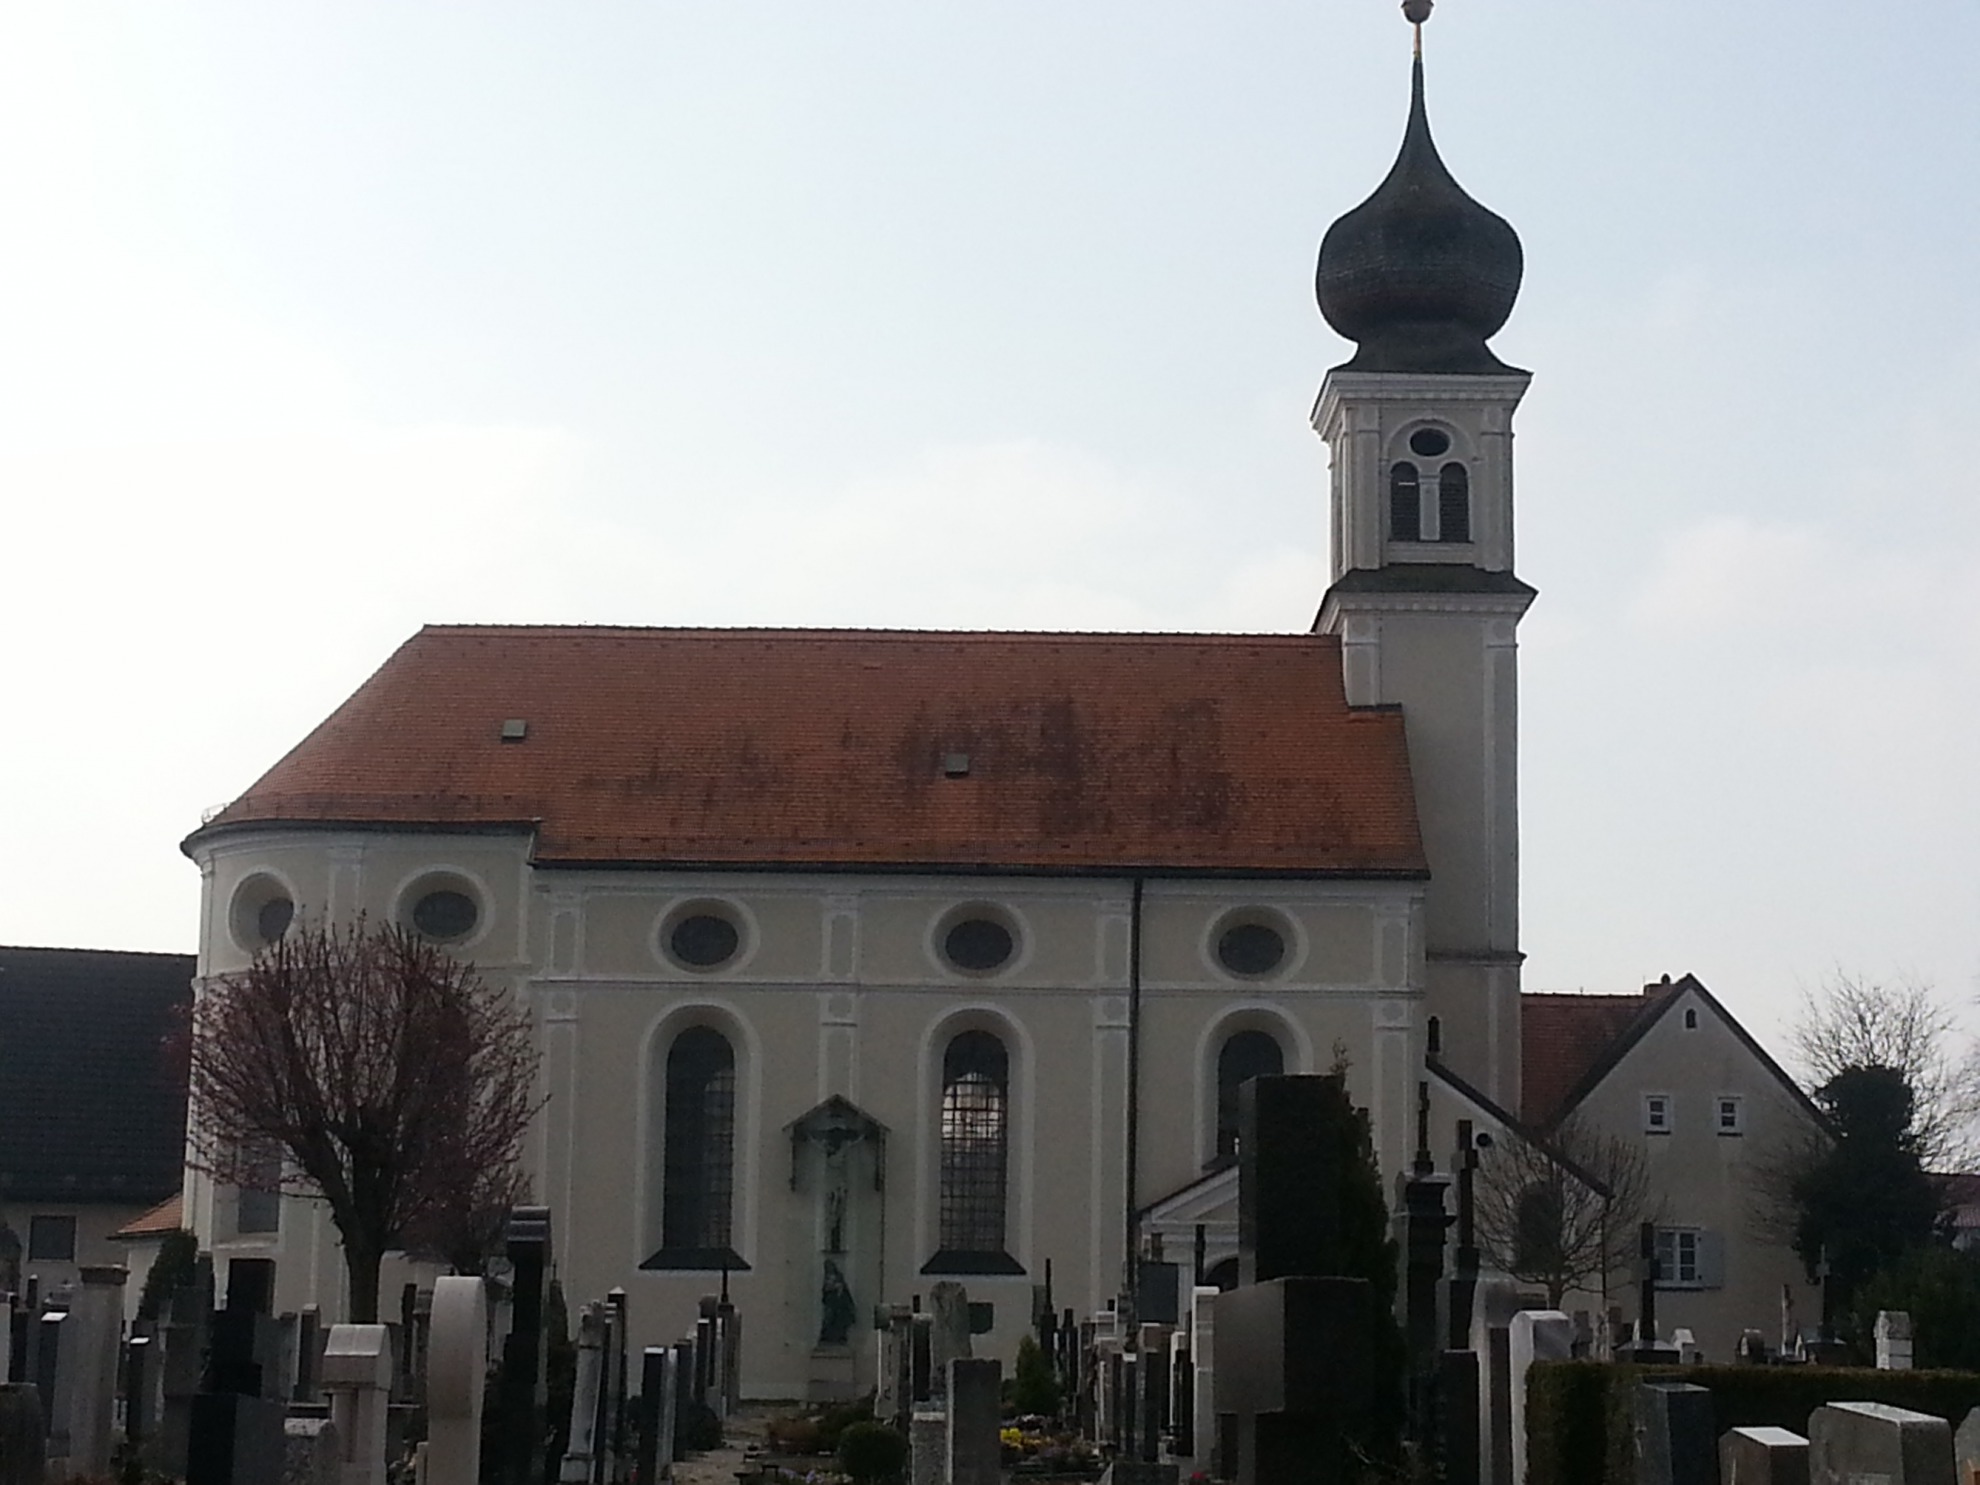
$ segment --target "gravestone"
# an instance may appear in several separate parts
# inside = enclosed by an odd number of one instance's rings
[[[1722,1436],[1719,1447],[1720,1485],[1809,1485],[1808,1440],[1782,1427],[1736,1427]]]
[[[1956,1466],[1956,1478],[1960,1485],[1970,1485],[1973,1480],[1980,1477],[1980,1406],[1968,1412],[1955,1434],[1954,1451]]]
[[[393,1377],[393,1348],[388,1328],[381,1324],[343,1324],[331,1326],[324,1349],[321,1384],[330,1399],[331,1413],[344,1453],[341,1485],[385,1485],[388,1447],[388,1418]]]
[[[1692,1330],[1686,1327],[1677,1327],[1672,1331],[1671,1343],[1677,1351],[1680,1364],[1685,1365],[1700,1364],[1703,1360],[1703,1353]]]
[[[1912,1320],[1908,1311],[1878,1311],[1874,1326],[1875,1363],[1878,1370],[1911,1370],[1913,1360]]]
[[[1520,1310],[1511,1319],[1508,1342],[1508,1387],[1513,1479],[1520,1482],[1526,1479],[1527,1438],[1526,1433],[1526,1407],[1528,1371],[1536,1361],[1562,1361],[1572,1359],[1573,1322],[1565,1313],[1555,1310]]]
[[[343,1465],[337,1429],[331,1419],[316,1417],[295,1417],[286,1420],[284,1426],[284,1463],[281,1477],[282,1485],[340,1485]]]
[[[895,1304],[887,1308],[885,1324],[878,1335],[875,1418],[905,1432],[904,1424],[912,1399],[912,1312],[907,1306]]]
[[[286,1454],[282,1403],[263,1395],[272,1327],[267,1314],[273,1291],[274,1267],[272,1261],[238,1259],[229,1264],[226,1307],[212,1316],[206,1367],[199,1392],[191,1399],[186,1468],[186,1485],[277,1485]]]
[[[587,1485],[591,1481],[598,1442],[596,1435],[600,1395],[603,1382],[604,1317],[596,1304],[585,1304],[580,1315],[573,1397],[567,1448],[559,1470],[559,1485]],[[705,1320],[702,1328],[713,1328]]]
[[[192,1280],[172,1290],[166,1301],[158,1335],[163,1348],[159,1369],[162,1410],[145,1456],[151,1469],[170,1478],[182,1478],[186,1475],[193,1402],[200,1390],[213,1300],[213,1275],[210,1255],[197,1258]]]
[[[519,1205],[510,1211],[504,1240],[511,1268],[512,1322],[503,1346],[495,1434],[501,1485],[540,1485],[543,1479],[547,1405],[545,1292],[552,1251],[550,1210],[544,1207]]]
[[[1198,1286],[1192,1290],[1191,1311],[1191,1359],[1194,1370],[1192,1435],[1193,1449],[1191,1461],[1194,1468],[1214,1478],[1221,1463],[1217,1457],[1217,1419],[1214,1394],[1214,1373],[1216,1350],[1214,1311],[1218,1290],[1209,1286]]]
[[[949,1364],[947,1442],[949,1485],[999,1485],[1002,1479],[1000,1429],[1001,1423],[1001,1364],[997,1359],[953,1358]]]
[[[482,1413],[487,1366],[487,1309],[485,1284],[479,1277],[447,1276],[435,1279],[427,1345],[427,1428],[426,1485],[478,1485]]]
[[[1158,1458],[1162,1434],[1168,1424],[1168,1398],[1171,1382],[1169,1367],[1170,1329],[1165,1324],[1144,1324],[1139,1329],[1135,1380],[1137,1404],[1136,1409],[1137,1441],[1136,1458],[1151,1462]]]
[[[114,1442],[114,1418],[122,1313],[122,1289],[128,1274],[122,1266],[83,1266],[65,1318],[60,1323],[54,1374],[48,1396],[48,1456],[51,1470],[61,1479],[71,1476],[96,1477],[108,1474]]]
[[[1861,1402],[1831,1404],[1816,1408],[1810,1419],[1809,1474],[1811,1485],[1860,1485],[1880,1477],[1890,1485],[1954,1485],[1951,1426],[1943,1419],[1887,1405]]]
[[[26,1384],[0,1383],[0,1485],[44,1485],[46,1445],[39,1392]]]
[[[1513,1317],[1527,1304],[1521,1286],[1503,1275],[1482,1276],[1474,1290],[1470,1349],[1476,1355],[1479,1380],[1476,1390],[1479,1423],[1478,1442],[1479,1476],[1484,1485],[1515,1485],[1512,1464],[1512,1434],[1510,1328]]]
[[[676,1377],[677,1355],[672,1347],[648,1347],[641,1353],[640,1436],[637,1471],[641,1485],[652,1485],[656,1482],[673,1478],[673,1442],[675,1431],[675,1404],[678,1390]]]
[[[969,1319],[969,1307],[966,1288],[958,1282],[945,1280],[935,1283],[929,1294],[931,1313],[930,1354],[932,1396],[945,1396],[950,1363],[956,1359],[971,1359],[973,1352]]]
[[[1705,1388],[1685,1383],[1639,1383],[1634,1398],[1636,1485],[1714,1485],[1718,1462],[1712,1394]]]
[[[917,1408],[911,1415],[909,1433],[910,1485],[947,1485],[948,1453],[948,1413],[931,1408]]]

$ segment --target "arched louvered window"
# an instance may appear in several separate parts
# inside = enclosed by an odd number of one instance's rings
[[[684,1030],[672,1043],[666,1062],[662,1238],[663,1250],[686,1255],[730,1249],[734,1178],[736,1103],[736,1067],[733,1049],[726,1036],[706,1026]]]
[[[943,1059],[940,1115],[939,1248],[945,1253],[1001,1254],[1004,1250],[1009,1133],[1009,1059],[1003,1043],[989,1031],[973,1030],[960,1033],[949,1042]]]
[[[1399,461],[1392,465],[1390,476],[1390,538],[1397,541],[1417,541],[1421,539],[1422,529],[1419,473],[1415,465],[1408,461]]]
[[[1217,1112],[1216,1159],[1221,1164],[1237,1157],[1239,1142],[1239,1089],[1244,1082],[1260,1076],[1277,1076],[1284,1072],[1283,1052],[1277,1040],[1268,1033],[1257,1030],[1242,1030],[1230,1036],[1220,1049],[1217,1067]]]
[[[1471,538],[1470,506],[1468,468],[1463,464],[1455,461],[1444,464],[1440,470],[1438,485],[1439,513],[1439,540],[1445,542],[1469,542]]]

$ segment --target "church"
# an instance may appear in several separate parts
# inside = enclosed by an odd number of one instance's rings
[[[1523,261],[1514,229],[1461,190],[1432,144],[1419,51],[1399,156],[1375,192],[1327,231],[1316,272],[1321,313],[1357,349],[1325,376],[1311,420],[1330,461],[1331,573],[1310,632],[1266,635],[428,627],[409,639],[333,714],[184,844],[204,879],[198,975],[227,976],[299,917],[398,922],[470,960],[534,1019],[545,1102],[524,1155],[536,1198],[552,1210],[559,1276],[574,1301],[626,1289],[636,1344],[675,1339],[723,1285],[746,1319],[745,1393],[825,1398],[865,1389],[873,1367],[871,1315],[953,1278],[987,1309],[983,1353],[1009,1357],[1048,1281],[1055,1304],[1091,1314],[1124,1290],[1131,1258],[1198,1232],[1211,1276],[1235,1253],[1235,1089],[1249,1076],[1343,1068],[1391,1181],[1411,1157],[1426,1079],[1440,1159],[1458,1117],[1521,1106],[1516,629],[1535,592],[1515,574],[1511,420],[1529,380],[1488,346],[1513,309]],[[275,1257],[279,1307],[343,1314],[334,1229],[317,1204],[288,1199],[278,1214],[192,1172],[188,1220],[217,1258]]]

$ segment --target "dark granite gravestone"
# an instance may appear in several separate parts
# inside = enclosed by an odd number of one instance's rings
[[[35,1387],[24,1384],[0,1384],[0,1485],[43,1485],[46,1449],[40,1394]]]
[[[1808,1440],[1786,1429],[1765,1426],[1735,1428],[1722,1435],[1719,1448],[1720,1470],[1719,1485],[1809,1485]]]
[[[547,1276],[552,1257],[551,1212],[544,1206],[517,1206],[510,1211],[504,1241],[510,1266],[512,1291],[510,1330],[503,1343],[493,1434],[494,1467],[501,1485],[539,1485],[544,1478],[547,1399],[545,1303]]]
[[[1235,1457],[1225,1460],[1240,1485],[1330,1485],[1349,1477],[1352,1436],[1364,1425],[1373,1396],[1374,1305],[1369,1280],[1316,1271],[1327,1255],[1339,1252],[1349,1218],[1347,1189],[1355,1173],[1343,1167],[1339,1114],[1344,1095],[1338,1078],[1314,1076],[1259,1077],[1242,1085],[1239,1096],[1239,1286],[1215,1300],[1216,1363],[1213,1384],[1218,1414],[1234,1419]]]
[[[1634,1397],[1636,1485],[1717,1485],[1718,1460],[1712,1395],[1707,1389],[1689,1383],[1639,1383]]]
[[[271,1260],[234,1259],[229,1266],[226,1308],[214,1315],[202,1390],[192,1399],[185,1485],[280,1485],[286,1457],[283,1402],[265,1395],[265,1362],[274,1343],[273,1323],[268,1313],[273,1298],[275,1265]]]

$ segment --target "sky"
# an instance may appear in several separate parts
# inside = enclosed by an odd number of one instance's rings
[[[424,622],[1304,631],[1324,589],[1326,457],[1306,419],[1321,376],[1349,354],[1311,302],[1317,240],[1386,173],[1408,100],[1409,29],[1385,0],[611,3],[104,3],[0,7],[0,555],[0,942],[191,951],[198,881],[177,842],[290,748]],[[1626,992],[1663,973],[1694,972],[1769,1042],[1826,976],[1922,977],[1963,1008],[1980,992],[1980,286],[1980,96],[1947,61],[1980,53],[1980,9],[1813,1],[1794,7],[1443,0],[1425,32],[1431,118],[1446,163],[1523,236],[1526,286],[1494,349],[1535,376],[1517,419],[1519,573],[1541,591],[1521,630],[1523,932],[1527,989]]]

